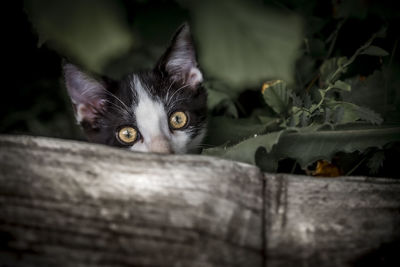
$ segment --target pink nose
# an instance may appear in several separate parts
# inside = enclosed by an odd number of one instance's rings
[[[153,138],[152,137],[151,142],[149,147],[149,151],[152,152],[166,154],[172,154],[173,152],[169,143],[163,136],[158,136]]]

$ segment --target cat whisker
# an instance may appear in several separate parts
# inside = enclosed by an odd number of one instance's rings
[[[129,82],[129,87],[131,91],[132,95],[136,95],[135,86],[135,82],[136,78],[135,74],[132,74],[132,77]]]
[[[108,100],[105,100],[105,102],[110,104],[115,110],[120,112],[122,114],[129,115],[127,116],[132,116],[131,112],[130,111],[123,108]]]
[[[123,109],[124,107],[129,114],[129,110],[130,110],[126,104],[120,99],[117,96],[105,89],[102,90],[106,91],[104,92],[115,99],[123,105]]]
[[[168,105],[168,109],[170,110],[174,110],[175,108],[179,103],[185,101],[183,100],[188,100],[191,98],[184,98],[186,99],[182,99],[179,101],[174,101],[171,106],[171,104]]]
[[[215,147],[215,146],[208,144],[198,144],[197,147],[200,148],[210,148]]]
[[[170,100],[173,99],[174,96],[179,92],[183,90],[190,85],[184,85],[182,86],[175,91],[171,96],[169,100],[168,98],[167,105],[171,104],[170,103]]]
[[[165,97],[165,101],[168,102],[169,102],[169,97],[170,89],[171,89],[173,84],[175,84],[175,81],[172,81],[170,84],[169,89],[168,87],[167,92]]]

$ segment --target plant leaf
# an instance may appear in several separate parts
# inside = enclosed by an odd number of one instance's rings
[[[392,142],[400,142],[400,127],[383,128],[366,128],[350,127],[340,130],[323,130],[317,131],[318,127],[313,126],[311,130],[292,132],[294,131],[283,130],[262,135],[250,138],[231,147],[224,146],[203,150],[203,154],[225,158],[258,165],[265,171],[274,171],[277,164],[280,159],[289,158],[295,159],[303,169],[315,161],[324,159],[330,161],[337,152],[345,152],[350,153],[356,151],[362,152],[369,147],[382,147],[386,144]],[[260,150],[258,148],[265,148]]]
[[[344,115],[345,111],[345,109],[341,106],[337,106],[335,110],[332,117],[332,121],[335,125],[339,124],[343,121],[345,120],[343,119],[345,114]],[[350,119],[349,121],[351,121]]]
[[[303,100],[304,106],[306,109],[310,109],[312,105],[312,102],[311,95],[307,93],[305,95],[304,93]]]
[[[302,168],[306,168],[310,164],[318,160],[324,159],[330,161],[337,152],[346,152],[350,153],[356,151],[361,152],[370,147],[381,147],[390,142],[400,142],[400,127],[395,127],[391,128],[380,128],[360,129],[352,128],[344,130],[334,130],[336,131],[327,130],[311,132],[298,132],[288,133],[280,137],[279,142],[272,151],[276,160],[287,158],[293,158],[300,164]]]
[[[357,121],[358,120],[362,120],[370,123],[380,125],[383,121],[382,117],[377,113],[370,109],[365,107],[361,107],[355,104],[347,102],[337,101],[331,99],[327,99],[326,106],[332,109],[343,108],[343,114],[340,114],[341,119],[340,121],[338,116],[335,120],[336,124],[344,124]]]
[[[400,107],[400,105],[395,103],[396,95],[400,97],[400,80],[397,75],[390,75],[390,73],[396,73],[400,70],[397,68],[390,69],[383,67],[381,71],[376,71],[371,75],[364,79],[359,76],[354,77],[346,80],[346,82],[350,84],[352,88],[352,92],[341,92],[341,95],[344,101],[353,103],[359,106],[367,107],[380,114],[385,114],[385,116],[391,115],[396,108]]]
[[[290,96],[292,98],[292,102],[293,106],[298,107],[302,107],[303,105],[303,100],[298,96],[294,93],[292,92]]]
[[[207,88],[208,97],[207,100],[207,104],[208,110],[212,111],[213,110],[217,110],[219,113],[222,109],[224,115],[234,117],[232,118],[237,118],[238,116],[238,112],[236,107],[234,103],[228,95],[224,92]]]
[[[278,114],[282,114],[286,113],[289,107],[289,97],[291,94],[291,92],[287,87],[285,82],[281,80],[274,80],[276,81],[267,82],[263,84],[262,91],[265,102]]]
[[[208,96],[207,99],[207,106],[209,110],[211,110],[218,106],[221,102],[225,100],[230,99],[228,95],[226,93],[215,90],[208,88],[207,89]]]
[[[118,57],[128,52],[133,47],[133,34],[129,28],[128,21],[124,19],[125,17],[123,6],[116,1],[111,1],[101,0],[97,1],[61,0],[46,0],[40,1],[28,0],[24,2],[26,10],[34,26],[39,34],[41,42],[46,42],[61,54],[70,58],[90,70],[97,72],[101,72],[108,63]]]
[[[376,46],[370,45],[372,46],[370,46],[364,50],[361,54],[364,54],[372,56],[388,56],[389,54],[388,52],[381,48]]]
[[[339,89],[345,91],[349,91],[347,92],[351,91],[351,86],[347,83],[340,80],[338,80],[333,84],[333,88]]]
[[[265,123],[261,123],[258,119],[254,118],[250,119],[234,119],[221,116],[216,117],[212,117],[209,119],[207,136],[205,142],[205,144],[214,146],[218,146],[226,143],[233,144],[260,133],[266,128]]]
[[[333,116],[332,114],[332,110],[330,108],[326,107],[324,110],[324,123],[330,123],[332,119],[334,122],[336,119],[335,115],[336,111]]]
[[[335,57],[324,61],[320,68],[320,79],[326,84],[328,84],[330,79],[338,68],[340,66],[344,64],[347,60],[347,58],[345,57]]]
[[[360,119],[370,123],[375,124],[377,125],[382,124],[383,120],[381,116],[377,113],[373,111],[373,110],[366,107],[359,107],[358,105],[357,111],[360,118]]]
[[[216,1],[208,0],[202,1],[188,0],[179,2],[188,7],[193,19],[195,36],[200,36],[198,43],[200,52],[199,57],[200,63],[205,72],[212,76],[227,82],[238,91],[245,87],[257,86],[263,80],[273,77],[278,77],[289,82],[293,81],[294,66],[302,39],[302,23],[297,15],[276,12],[258,5],[254,1],[234,0],[224,0]]]
[[[306,112],[302,112],[300,118],[300,123],[301,127],[305,127],[309,125],[310,118],[310,114]]]
[[[264,147],[267,152],[269,152],[272,150],[273,146],[277,144],[281,136],[286,130],[282,130],[280,131],[274,132],[262,135],[255,136],[237,144],[233,146],[229,147],[219,147],[203,150],[203,154],[213,156],[217,156],[238,161],[254,164],[256,163],[255,158],[255,154],[258,148]]]
[[[379,170],[383,165],[383,164],[385,157],[384,151],[378,151],[373,154],[373,156],[368,160],[367,165],[368,169],[369,168],[371,174],[377,174]]]

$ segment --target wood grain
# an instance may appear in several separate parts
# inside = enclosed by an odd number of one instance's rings
[[[393,262],[389,252],[400,238],[400,183],[394,179],[372,179],[357,177],[346,177],[335,179],[325,179],[288,175],[263,174],[255,166],[214,158],[195,155],[163,155],[134,153],[101,145],[39,137],[2,135],[0,139],[0,266],[294,266],[351,266],[377,259]]]
[[[268,254],[268,266],[294,266],[300,263],[305,266],[399,266],[400,261],[393,253],[393,249],[400,251],[400,180],[378,178],[352,177],[330,178],[291,177],[277,174],[279,175],[269,175],[266,180],[266,235],[268,242],[267,250]]]

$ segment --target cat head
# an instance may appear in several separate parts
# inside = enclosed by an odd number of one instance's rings
[[[97,79],[84,72],[74,65],[66,62],[63,67],[66,87],[72,102],[76,119],[83,129],[89,141],[115,146],[125,147],[133,151],[165,153],[186,153],[197,148],[205,134],[207,93],[201,84],[203,80],[202,74],[197,64],[195,50],[188,25],[184,24],[177,31],[172,40],[170,45],[152,70],[129,74],[120,81],[115,81],[105,78]]]

